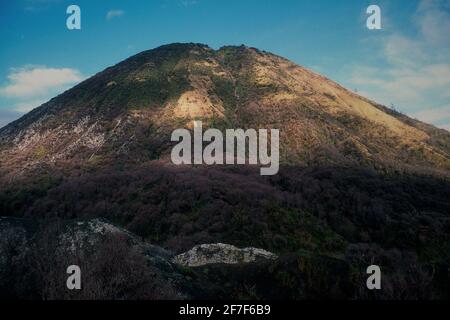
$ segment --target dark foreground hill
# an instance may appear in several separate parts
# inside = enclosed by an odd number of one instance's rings
[[[77,298],[277,298],[293,299],[314,298],[449,298],[450,228],[449,133],[399,114],[348,91],[335,83],[275,55],[246,47],[225,47],[215,51],[201,44],[174,44],[141,53],[99,73],[0,130],[0,216],[8,217],[1,230],[14,230],[14,225],[24,226],[25,232],[11,232],[20,238],[2,237],[2,270],[0,285],[3,296],[46,298],[76,298],[66,293],[59,273],[65,264],[74,260],[97,271],[96,275],[111,272],[119,278],[129,276],[131,281],[120,282],[127,289],[112,288],[108,279],[88,284],[89,289]],[[175,166],[170,163],[170,134],[174,128],[192,128],[192,120],[203,120],[205,127],[228,128],[280,128],[281,168],[277,176],[261,177],[256,166]],[[225,243],[239,247],[255,247],[273,252],[279,259],[232,265],[215,264],[198,267],[176,266],[170,260],[172,256],[189,250],[197,244]],[[121,236],[99,242],[98,247],[70,250],[62,244],[61,231],[79,222],[92,221],[97,218],[104,219],[132,234],[132,240]],[[370,293],[365,286],[366,268],[371,264],[381,265],[383,290]],[[39,266],[50,264],[36,258],[40,252],[33,244],[43,242],[50,248],[62,248],[62,254],[49,255],[55,266],[43,274]],[[109,259],[109,241],[121,248],[113,260]],[[131,261],[111,271],[113,261]],[[43,285],[49,278],[55,278],[57,288]]]

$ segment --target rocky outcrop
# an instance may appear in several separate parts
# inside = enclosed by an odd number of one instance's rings
[[[196,267],[211,264],[234,264],[254,262],[258,260],[272,260],[277,259],[276,255],[268,251],[262,249],[250,247],[241,249],[229,244],[216,243],[218,244],[205,244],[199,245],[186,252],[176,256],[172,260],[172,262],[185,266],[192,267]]]

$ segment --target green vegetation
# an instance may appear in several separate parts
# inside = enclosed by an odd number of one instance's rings
[[[36,160],[40,160],[45,157],[48,153],[48,151],[46,147],[42,145],[41,145],[36,148],[36,150],[34,156]]]

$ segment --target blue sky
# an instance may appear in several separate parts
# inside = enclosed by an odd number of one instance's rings
[[[278,54],[320,73],[363,95],[389,106],[393,104],[397,109],[411,116],[450,130],[450,0],[347,0],[343,1],[327,0],[134,0],[22,0],[10,1],[0,0],[0,127],[82,80],[138,52],[173,42],[196,42],[205,43],[216,49],[224,45],[248,45]],[[372,3],[381,7],[382,30],[367,30],[366,25],[366,9]],[[68,30],[66,26],[66,9],[71,3],[81,7],[81,30]]]

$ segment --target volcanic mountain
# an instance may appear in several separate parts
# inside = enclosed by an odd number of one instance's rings
[[[38,245],[34,256],[25,258],[21,255],[34,251],[16,248],[0,239],[0,257],[11,257],[0,261],[36,261],[44,265],[63,265],[69,260],[89,254],[95,270],[109,270],[113,258],[117,276],[129,290],[118,298],[139,296],[139,276],[132,270],[145,270],[173,288],[175,283],[202,284],[193,297],[215,298],[217,288],[222,298],[281,298],[292,299],[315,298],[409,298],[450,297],[448,273],[450,265],[450,133],[413,119],[360,96],[324,77],[276,55],[244,46],[228,46],[215,50],[201,44],[171,44],[140,53],[91,77],[0,130],[0,216],[9,216],[1,223],[13,237],[20,234],[13,230],[33,230],[40,224],[44,243],[66,238],[67,230],[48,236],[49,217],[68,226],[91,225],[84,233],[100,234],[97,221],[111,230],[110,223],[117,225],[124,237],[112,242],[106,238],[100,259],[95,251],[74,254],[71,250],[50,259],[59,251]],[[260,176],[259,169],[249,165],[191,165],[175,166],[170,160],[172,130],[180,128],[193,129],[193,120],[202,120],[204,128],[231,129],[280,129],[280,172],[273,176]],[[170,271],[166,259],[176,254],[196,260],[199,248],[227,248],[228,252],[270,252],[279,259],[242,266],[187,267]],[[22,263],[16,262],[0,279],[0,288],[13,288],[15,282],[20,290],[29,287],[23,276]],[[368,292],[366,286],[366,267],[372,264],[380,265],[383,271],[383,290]],[[117,243],[126,238],[135,239],[141,249],[153,251],[143,258]],[[213,254],[215,262],[235,259],[221,252]],[[116,265],[117,261],[138,263],[139,267]],[[30,232],[30,243],[39,243],[37,235]],[[103,297],[115,298],[105,288]],[[129,274],[135,278],[123,278],[123,269]],[[145,266],[152,260],[150,272]],[[98,287],[95,277],[92,289]],[[40,297],[49,295],[33,292]],[[197,260],[188,265],[199,265]]]
[[[409,118],[349,91],[332,81],[276,55],[252,48],[229,46],[216,50],[200,44],[171,44],[140,53],[97,74],[32,111],[23,117],[0,130],[0,163],[2,176],[18,173],[44,165],[53,166],[72,166],[101,165],[119,161],[144,162],[165,157],[170,149],[170,134],[174,128],[192,128],[192,120],[202,120],[205,127],[230,128],[280,128],[281,162],[286,165],[337,164],[423,170],[447,175],[450,168],[450,133]]]

